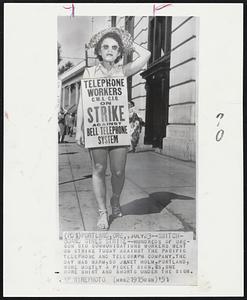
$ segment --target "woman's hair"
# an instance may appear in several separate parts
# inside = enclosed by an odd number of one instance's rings
[[[95,54],[99,60],[100,61],[104,60],[103,59],[101,55],[100,56],[99,51],[101,48],[102,42],[107,38],[111,38],[115,40],[118,44],[119,46],[119,50],[120,54],[116,59],[114,62],[115,63],[119,62],[123,55],[124,50],[124,46],[122,41],[120,37],[117,33],[113,32],[108,32],[110,33],[107,33],[103,36],[101,38],[95,47]]]

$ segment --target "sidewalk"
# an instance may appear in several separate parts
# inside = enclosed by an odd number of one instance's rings
[[[128,153],[126,169],[126,178],[124,188],[121,197],[121,205],[124,216],[116,219],[111,223],[110,230],[115,231],[158,231],[195,231],[196,216],[195,193],[196,180],[195,167],[195,163],[185,162],[164,156],[153,151]],[[59,208],[60,230],[60,238],[62,235],[62,231],[77,230],[96,230],[97,214],[97,204],[93,193],[91,181],[91,166],[89,158],[88,150],[79,148],[75,143],[74,138],[66,136],[67,143],[59,144]],[[110,180],[110,172],[107,168],[106,176],[107,190],[107,206],[110,215],[111,212],[109,200],[111,195]]]

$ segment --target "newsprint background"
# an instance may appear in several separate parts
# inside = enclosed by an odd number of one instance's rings
[[[4,296],[37,295],[116,296],[120,294],[127,296],[212,295],[239,295],[243,294],[242,259],[242,46],[242,5],[174,4],[162,8],[157,4],[137,4],[105,5],[75,4],[71,15],[70,4],[5,5],[5,87],[4,91],[5,133],[4,252]],[[126,184],[121,198],[125,217],[112,221],[109,232],[95,232],[96,208],[90,184],[90,164],[86,151],[79,153],[72,138],[62,145],[57,145],[57,115],[58,111],[57,80],[57,40],[66,50],[66,43],[62,41],[62,18],[71,24],[79,20],[89,20],[88,37],[81,38],[81,57],[85,58],[85,45],[94,30],[109,26],[112,21],[121,26],[133,17],[135,11],[134,29],[141,25],[139,40],[146,47],[153,41],[145,35],[149,30],[156,34],[164,21],[172,20],[170,31],[171,49],[171,62],[163,82],[168,84],[168,117],[164,136],[149,119],[150,114],[157,114],[153,106],[146,106],[147,90],[161,93],[150,79],[150,68],[157,73],[155,68],[166,53],[165,49],[154,44],[153,64],[149,65],[129,83],[130,95],[146,124],[136,153],[128,153]],[[78,279],[77,273],[86,268],[82,258],[80,268],[74,258],[79,252],[89,255],[98,269],[91,269],[93,276],[105,269],[104,280],[88,282]],[[76,100],[77,86],[71,77],[61,81],[64,105],[70,105]],[[74,36],[69,34],[67,42],[71,47],[80,34],[79,25]],[[123,280],[112,282],[112,270],[119,272]],[[126,258],[128,247],[136,257]],[[188,89],[182,89],[184,84],[189,84]],[[134,274],[126,276],[128,270]],[[103,26],[103,16],[107,17]],[[190,128],[186,132],[185,124]],[[69,277],[64,276],[65,269]]]

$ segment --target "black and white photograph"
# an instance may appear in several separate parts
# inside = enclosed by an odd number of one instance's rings
[[[4,296],[163,296],[243,296],[243,205],[242,181],[243,33],[243,4],[179,3],[94,3],[14,4],[4,4],[4,236]]]
[[[196,142],[197,72],[198,42],[197,27],[199,20],[195,17],[137,17],[133,16],[117,17],[93,17],[58,17],[58,80],[60,80],[60,110],[58,116],[59,170],[59,197],[60,231],[80,230],[87,231],[95,230],[130,231],[192,231],[196,237]],[[125,100],[120,107],[119,85],[116,80],[112,82],[99,81],[98,78],[114,78],[121,76],[127,78],[125,89]],[[81,82],[84,78],[93,79],[88,81],[90,98],[81,97]],[[128,106],[128,113],[121,117],[129,122],[129,128],[120,120],[121,106]],[[89,136],[95,140],[86,148],[85,139]],[[87,113],[82,117],[82,104],[92,106],[83,109]],[[126,140],[121,142],[119,137],[130,136]],[[90,123],[82,125],[82,118],[85,123],[89,119]]]
[[[150,236],[150,241],[160,248],[160,254],[145,262],[144,255],[140,255],[140,259],[129,262],[124,274],[133,275],[138,273],[147,275],[137,283],[169,282],[174,281],[164,275],[184,277],[169,269],[175,269],[177,264],[181,265],[176,272],[193,278],[190,284],[195,284],[195,267],[191,268],[192,261],[196,266],[196,133],[198,37],[198,18],[194,17],[149,16],[131,16],[119,17],[113,16],[99,17],[95,16],[83,17],[58,17],[58,67],[59,107],[58,118],[59,204],[60,238],[66,232],[96,231],[125,232],[166,232],[159,240],[152,239],[158,235]],[[194,254],[185,254],[187,241],[184,232],[191,232]],[[170,247],[166,254],[161,254],[169,239]],[[116,283],[127,282],[119,276],[113,277]],[[120,268],[116,270],[116,274],[122,274],[121,265],[125,261],[119,259]],[[81,275],[93,275],[82,266]],[[133,269],[137,261],[143,266],[138,270]],[[134,238],[129,238],[128,245],[138,242]],[[150,249],[146,253],[157,253],[157,249]],[[151,273],[156,275],[156,279],[149,278]],[[157,274],[163,275],[161,280],[157,279]],[[96,249],[101,253],[103,245]],[[66,269],[65,272],[75,274],[70,270]],[[161,270],[154,266],[159,263]],[[82,246],[88,242],[81,240]],[[142,242],[147,243],[146,235]]]

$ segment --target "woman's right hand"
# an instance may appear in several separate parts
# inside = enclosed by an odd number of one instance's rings
[[[84,138],[82,134],[81,134],[77,136],[76,137],[76,141],[77,145],[81,147],[82,148],[86,147],[85,146],[85,143]]]

